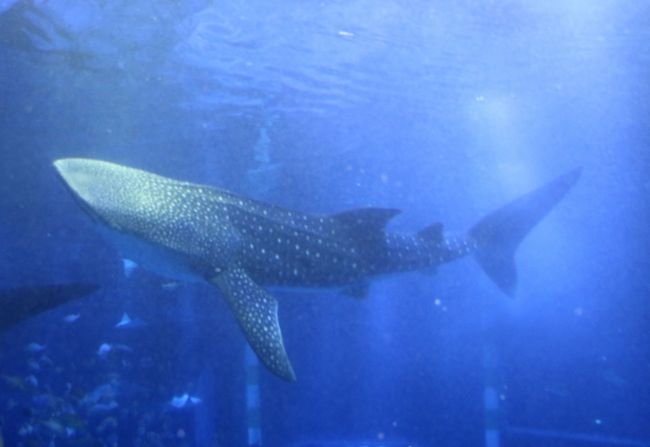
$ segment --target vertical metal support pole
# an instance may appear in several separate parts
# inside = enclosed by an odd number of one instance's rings
[[[216,437],[216,423],[217,417],[216,413],[215,392],[215,385],[214,380],[215,374],[213,368],[205,367],[198,379],[198,394],[203,400],[201,407],[201,411],[197,411],[194,418],[195,446],[210,446],[214,445]]]
[[[262,445],[261,422],[260,394],[259,379],[259,362],[255,354],[249,346],[247,345],[245,355],[246,379],[246,408],[247,430],[247,445],[250,447],[258,447]]]
[[[484,422],[484,435],[485,447],[500,447],[499,409],[499,405],[498,360],[497,350],[491,340],[486,340],[483,346],[484,389],[483,394]]]
[[[249,447],[258,447],[262,445],[260,388],[259,381],[259,361],[251,348],[247,344],[245,355],[246,383],[246,408],[247,430],[247,442]],[[250,193],[260,200],[268,194],[269,186],[268,169],[272,168],[270,139],[268,133],[268,128],[273,122],[272,116],[260,129],[258,139],[254,148],[254,159],[255,165],[248,172],[246,178],[247,184],[246,186]]]

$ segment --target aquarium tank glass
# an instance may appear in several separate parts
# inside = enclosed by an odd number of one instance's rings
[[[601,447],[650,447],[650,2],[634,0],[430,0],[214,1],[0,0],[0,447]]]

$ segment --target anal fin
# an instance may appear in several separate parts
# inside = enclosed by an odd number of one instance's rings
[[[281,330],[278,319],[278,305],[276,299],[253,281],[242,268],[230,268],[209,281],[218,286],[223,293],[247,340],[263,364],[274,374],[287,381],[295,381],[296,377],[284,347]]]

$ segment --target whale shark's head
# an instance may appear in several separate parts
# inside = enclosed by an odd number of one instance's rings
[[[105,224],[116,229],[127,231],[134,230],[133,226],[138,226],[156,218],[164,198],[166,186],[174,181],[143,171],[99,160],[76,158],[57,159],[53,164],[62,179],[81,207],[93,217]]]
[[[226,199],[210,188],[178,181],[140,170],[100,160],[69,158],[55,161],[53,165],[79,205],[100,225],[100,233],[107,237],[125,257],[165,276],[182,280],[200,278],[230,264],[240,241],[239,236],[230,223],[227,212]]]
[[[56,160],[53,164],[61,178],[72,194],[86,210],[90,212],[100,206],[106,199],[102,200],[102,196],[106,194],[107,189],[111,189],[115,188],[116,181],[115,169],[107,163],[93,160],[71,158]]]

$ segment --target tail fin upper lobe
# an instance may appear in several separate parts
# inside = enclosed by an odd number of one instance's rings
[[[469,232],[470,237],[476,242],[475,258],[486,273],[497,285],[505,293],[512,296],[516,287],[517,277],[514,255],[519,244],[526,235],[567,193],[577,181],[581,174],[581,168],[577,168],[557,178],[543,186],[517,199],[489,214],[472,227]]]

